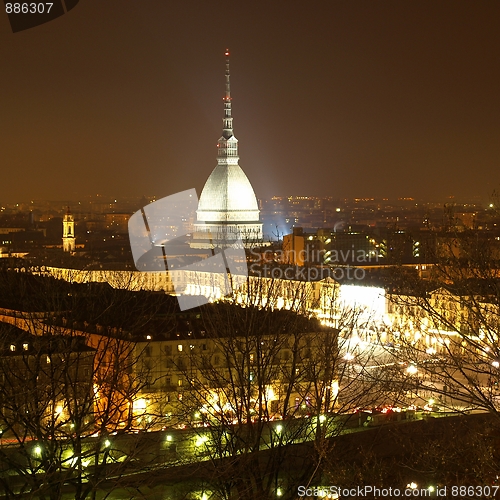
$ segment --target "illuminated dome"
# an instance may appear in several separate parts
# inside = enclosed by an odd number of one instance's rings
[[[230,92],[229,61],[229,52],[226,50],[226,90],[224,100],[223,132],[217,144],[217,165],[206,182],[199,201],[197,213],[197,220],[191,245],[196,248],[210,248],[214,246],[222,246],[240,237],[248,248],[262,241],[262,224],[259,218],[260,214],[256,197],[249,180],[239,165],[238,146],[238,141],[233,133],[233,123]]]
[[[198,221],[203,222],[259,222],[259,211],[256,197],[253,189],[247,177],[239,165],[217,165],[209,177],[203,189],[199,202],[197,214]]]

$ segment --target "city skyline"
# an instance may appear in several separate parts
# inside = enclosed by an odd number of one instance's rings
[[[500,148],[495,139],[499,129],[496,61],[500,45],[496,25],[500,7],[492,2],[476,4],[461,2],[426,3],[326,4],[309,10],[290,7],[287,3],[236,5],[227,13],[222,3],[167,5],[160,2],[147,5],[112,1],[97,5],[80,4],[59,20],[13,35],[5,15],[0,22],[1,51],[4,68],[0,148],[3,152],[4,180],[0,203],[38,199],[78,199],[100,192],[106,196],[135,197],[154,192],[159,198],[194,186],[199,193],[214,164],[215,143],[223,107],[223,50],[229,46],[233,55],[233,93],[242,164],[260,199],[290,195],[342,198],[368,197],[387,198],[409,197],[446,200],[449,196],[487,199],[495,187]]]

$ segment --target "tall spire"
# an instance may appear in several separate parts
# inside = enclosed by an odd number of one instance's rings
[[[230,90],[230,56],[229,49],[226,49],[225,54],[226,59],[225,82],[225,95],[223,99],[224,103],[223,131],[222,135],[217,144],[218,150],[217,160],[219,165],[238,165],[238,142],[233,133],[233,127],[232,108]]]
[[[233,242],[242,235],[246,246],[262,240],[262,226],[258,204],[254,191],[249,180],[239,165],[238,146],[238,141],[233,133],[232,104],[230,90],[230,74],[229,59],[230,53],[227,48],[224,54],[226,58],[223,126],[223,132],[217,143],[217,164],[205,184],[199,200],[192,245],[193,248],[213,248],[215,243],[225,246],[229,242]],[[209,236],[208,231],[214,236]]]
[[[226,140],[233,136],[232,111],[231,106],[230,83],[230,56],[229,49],[226,49],[225,54],[226,59],[225,84],[224,110],[223,127],[223,136]]]

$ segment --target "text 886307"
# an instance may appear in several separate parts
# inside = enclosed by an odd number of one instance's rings
[[[20,13],[27,14],[32,14],[39,13],[37,14],[49,13],[54,3],[39,3],[34,2],[30,3],[6,3],[5,5],[7,15],[12,13],[16,14]]]

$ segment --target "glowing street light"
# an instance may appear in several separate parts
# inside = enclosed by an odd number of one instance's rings
[[[195,443],[196,447],[200,447],[208,441],[209,437],[205,435],[203,436],[198,436]]]
[[[416,366],[417,365],[411,364],[407,367],[407,370],[406,370],[409,375],[413,375],[417,374],[418,370]]]

